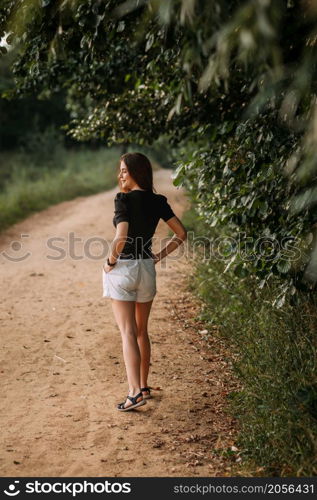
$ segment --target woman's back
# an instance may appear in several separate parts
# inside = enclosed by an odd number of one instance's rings
[[[117,193],[114,201],[115,207],[115,214],[113,220],[115,228],[119,222],[125,221],[129,223],[127,239],[126,243],[120,255],[123,258],[129,258],[134,259],[139,257],[148,258],[152,258],[151,248],[153,236],[160,218],[166,221],[175,216],[173,211],[167,201],[167,198],[163,195],[147,190],[134,189],[126,193],[121,192]]]

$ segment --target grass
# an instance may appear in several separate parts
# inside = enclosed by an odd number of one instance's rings
[[[80,196],[86,196],[109,189],[115,186],[116,182],[118,159],[121,151],[117,148],[105,149],[66,151],[61,161],[63,168],[53,165],[48,167],[44,165],[32,164],[32,157],[19,154],[5,153],[1,154],[0,185],[2,189],[0,196],[0,231],[33,213],[44,209],[51,205]]]
[[[232,360],[235,372],[241,383],[242,389],[230,395],[229,402],[230,410],[239,422],[240,431],[239,444],[245,464],[245,475],[292,476],[311,476],[317,474],[317,314],[316,303],[308,298],[304,293],[300,293],[296,305],[285,304],[281,309],[273,308],[272,304],[278,282],[272,282],[269,286],[259,289],[255,280],[249,277],[243,278],[235,276],[230,270],[224,273],[225,264],[216,260],[199,261],[196,254],[195,258],[197,262],[194,279],[190,284],[190,290],[201,299],[201,310],[199,319],[204,321],[208,330],[215,331],[211,326],[218,326],[221,336],[225,337],[232,348]],[[195,231],[195,236],[206,235],[210,231],[199,218],[192,208],[185,215],[183,219],[186,228]]]
[[[52,130],[43,140],[42,134],[38,134],[34,139],[28,151],[21,149],[17,152],[0,152],[0,231],[23,219],[32,213],[40,211],[51,205],[80,196],[88,196],[114,187],[117,182],[117,169],[121,153],[121,149],[117,147],[91,150],[84,147],[73,150],[66,150],[54,135]],[[155,159],[151,161],[154,171],[161,167]],[[129,151],[142,150],[142,148],[130,146]]]

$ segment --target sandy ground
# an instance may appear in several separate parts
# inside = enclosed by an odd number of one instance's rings
[[[226,348],[219,339],[210,337],[209,349],[200,332],[204,327],[193,319],[199,307],[186,288],[191,271],[191,262],[185,253],[157,267],[158,292],[153,304],[149,328],[152,346],[152,363],[149,381],[154,397],[138,410],[122,413],[116,411],[116,404],[126,398],[127,386],[121,348],[120,334],[113,318],[110,299],[102,298],[102,264],[105,260],[106,242],[110,242],[115,234],[112,223],[115,189],[86,198],[80,198],[54,206],[15,225],[0,236],[0,248],[1,404],[0,425],[1,431],[0,476],[100,477],[111,476],[229,476],[239,460],[237,450],[231,448],[235,443],[235,424],[225,410],[227,393],[234,387]],[[181,217],[187,202],[183,192],[172,185],[170,170],[158,170],[155,174],[155,184],[157,191],[167,196],[176,214]],[[168,233],[168,226],[161,220],[155,237],[165,238]]]

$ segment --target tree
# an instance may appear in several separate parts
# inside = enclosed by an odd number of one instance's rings
[[[192,193],[201,215],[214,227],[228,223],[235,236],[240,230],[253,237],[271,236],[279,241],[286,237],[290,241],[308,233],[315,220],[316,136],[314,127],[316,112],[315,84],[316,80],[316,39],[315,32],[317,9],[314,2],[273,0],[172,0],[126,1],[119,4],[115,0],[101,1],[4,0],[0,12],[0,31],[11,33],[8,39],[16,48],[18,55],[13,66],[17,88],[6,93],[7,97],[35,93],[43,97],[65,90],[72,119],[67,132],[79,141],[97,137],[110,145],[115,142],[149,144],[163,134],[167,134],[174,145],[187,145],[176,182],[185,182]],[[306,265],[309,247],[302,238],[300,264],[276,250],[271,263],[261,256],[247,266],[238,259],[231,262],[237,273],[247,270],[261,278],[261,284],[274,273],[287,278],[284,290],[290,290],[299,285]]]

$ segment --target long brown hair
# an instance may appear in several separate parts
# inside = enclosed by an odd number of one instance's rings
[[[133,153],[125,153],[120,157],[120,161],[124,162],[130,175],[138,185],[142,189],[149,191],[155,191],[153,184],[153,173],[152,166],[150,160],[146,156],[138,152]],[[121,191],[122,189],[121,183],[119,179],[119,184]]]

